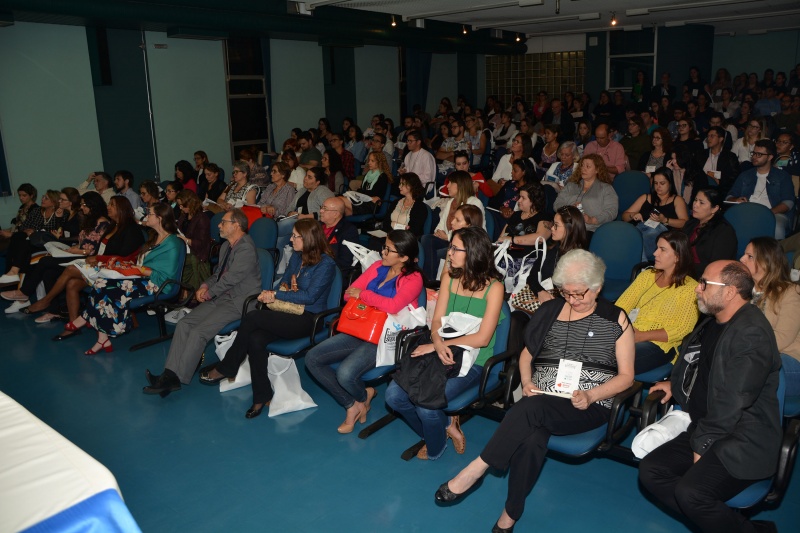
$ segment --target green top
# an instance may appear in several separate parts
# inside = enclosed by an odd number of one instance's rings
[[[486,310],[486,297],[490,288],[497,280],[491,280],[489,285],[485,290],[483,296],[480,298],[462,296],[457,294],[452,291],[452,283],[453,279],[451,277],[450,282],[450,296],[447,307],[447,314],[454,312],[460,312],[478,317],[483,317]],[[496,330],[492,336],[489,344],[481,349],[477,358],[475,364],[482,367],[489,358],[494,355],[494,347],[496,339]],[[503,320],[504,314],[501,308],[499,321]]]
[[[186,245],[175,235],[169,235],[159,244],[147,252],[144,257],[143,265],[153,270],[149,278],[155,285],[160,286],[168,279],[175,279],[180,280],[182,272],[178,270],[181,266],[178,261],[181,247]]]

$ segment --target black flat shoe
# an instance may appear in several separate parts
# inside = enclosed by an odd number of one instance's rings
[[[492,533],[513,533],[514,528],[514,524],[509,528],[501,528],[497,523],[493,526],[492,531]]]
[[[435,493],[435,498],[436,502],[441,503],[452,503],[457,501],[464,496],[465,493],[459,494],[454,493],[449,489],[448,482],[444,482]]]
[[[167,396],[172,392],[180,390],[181,388],[180,380],[178,378],[172,371],[165,369],[164,373],[159,376],[152,385],[143,388],[143,393],[153,395],[158,394],[163,398]]]
[[[61,333],[57,335],[52,338],[53,341],[61,341],[73,337],[82,333],[82,329],[77,329],[73,331],[66,331]]]
[[[260,415],[264,407],[269,405],[271,402],[266,402],[256,409],[255,404],[246,412],[245,417],[249,419],[255,418]]]

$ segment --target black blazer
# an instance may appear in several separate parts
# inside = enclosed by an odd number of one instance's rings
[[[740,165],[737,156],[730,151],[723,149],[718,156],[717,165],[717,170],[721,172],[720,181],[718,187],[723,198],[726,197],[735,180],[740,175]],[[710,150],[707,150],[702,163],[703,167],[710,156]],[[709,184],[714,183],[716,187],[713,179],[709,177]]]
[[[778,406],[777,392],[781,362],[773,329],[762,312],[756,307],[748,303],[743,306],[725,325],[714,350],[714,359],[709,373],[707,413],[702,419],[693,421],[695,427],[690,436],[690,447],[701,456],[711,449],[732,476],[741,479],[753,480],[766,478],[775,473],[782,438],[781,417]],[[684,358],[688,346],[696,344],[705,324],[715,318],[709,316],[685,339],[671,376],[671,390],[676,402],[685,406],[688,400],[683,391],[683,380],[688,364]]]
[[[559,123],[560,132],[559,139],[564,141],[569,140],[573,140],[575,133],[575,127],[574,120],[570,112],[562,108],[560,115],[560,125]],[[552,124],[554,116],[553,111],[549,109],[543,113],[541,120],[543,124]]]
[[[413,205],[410,212],[409,223],[409,230],[418,238],[422,236],[425,222],[427,215],[427,210],[421,200],[417,200]],[[402,197],[391,204],[388,209],[386,216],[383,221],[382,226],[383,231],[388,233],[393,230],[392,225],[391,216],[399,202],[403,201]]]
[[[331,249],[335,261],[340,270],[349,270],[352,266],[353,254],[347,246],[342,245],[343,241],[349,241],[356,244],[360,244],[358,232],[356,226],[342,218],[335,227],[328,239],[328,243]]]
[[[145,241],[143,229],[138,224],[132,223],[122,228],[109,238],[103,255],[111,255],[125,257],[129,256],[137,252],[141,248]]]
[[[691,217],[681,230],[690,238],[690,247],[695,250],[700,260],[699,264],[694,265],[695,270],[692,276],[696,279],[700,279],[707,265],[718,260],[737,260],[737,239],[734,228],[724,218],[721,211],[714,216],[718,219],[710,221],[711,225],[701,230],[696,240],[692,243],[691,236],[693,231],[699,224],[699,220]]]

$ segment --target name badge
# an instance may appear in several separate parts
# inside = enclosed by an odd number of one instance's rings
[[[646,166],[645,172],[648,173],[654,173],[656,170],[656,166],[652,165],[648,166]]]
[[[561,359],[559,365],[554,388],[556,392],[567,393],[571,393],[578,389],[582,364],[581,362]]]
[[[791,93],[793,96],[797,94],[798,92],[798,88],[796,87],[794,88],[792,88]]]
[[[717,95],[715,96],[721,96],[722,92],[722,90],[721,89],[717,89],[715,94]]]
[[[640,309],[638,308],[634,308],[629,312],[628,316],[631,323],[635,322],[635,321],[638,316]]]
[[[721,171],[713,171],[713,178],[719,181],[721,178]]]
[[[69,238],[70,236],[70,231],[64,231],[64,237]]]
[[[699,90],[696,89],[692,90],[692,95],[693,97],[697,97],[698,95],[698,91]]]
[[[730,114],[729,112],[723,112],[723,115],[725,119],[729,119],[731,115]]]
[[[392,226],[394,230],[404,230],[406,229],[406,225],[397,223]]]
[[[660,224],[660,222],[656,220],[650,219],[648,217],[648,219],[644,221],[644,225],[647,227],[654,229],[658,228]]]

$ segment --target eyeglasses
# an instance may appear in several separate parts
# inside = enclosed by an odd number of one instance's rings
[[[571,293],[567,292],[562,289],[559,289],[559,292],[564,299],[569,301],[571,297],[578,301],[582,301],[587,293],[591,290],[588,288],[581,293]]]
[[[748,124],[747,128],[761,129],[760,126],[761,125],[753,124]]]
[[[447,249],[451,252],[466,252],[466,249],[462,248],[459,248],[454,245],[450,245]]]
[[[680,128],[689,127],[689,125],[684,123],[685,124],[679,124],[678,127]]]
[[[238,174],[239,173],[244,174],[245,172],[238,169],[234,169],[232,173],[234,174]]]
[[[752,151],[750,154],[751,157],[765,157],[769,155],[768,153],[764,153]]]
[[[220,223],[234,223],[235,221],[223,218],[223,219],[220,220]]]
[[[392,253],[400,253],[396,250],[391,249],[387,246],[383,246],[381,250],[387,254]]]
[[[702,291],[706,291],[708,285],[724,286],[728,286],[728,284],[713,281],[705,280],[707,279],[701,277],[698,281],[699,287],[700,287]]]
[[[59,198],[59,201],[63,202],[67,202],[70,200],[67,198]]]
[[[294,233],[290,236],[290,240],[302,240],[302,236],[298,234],[294,234]]]

